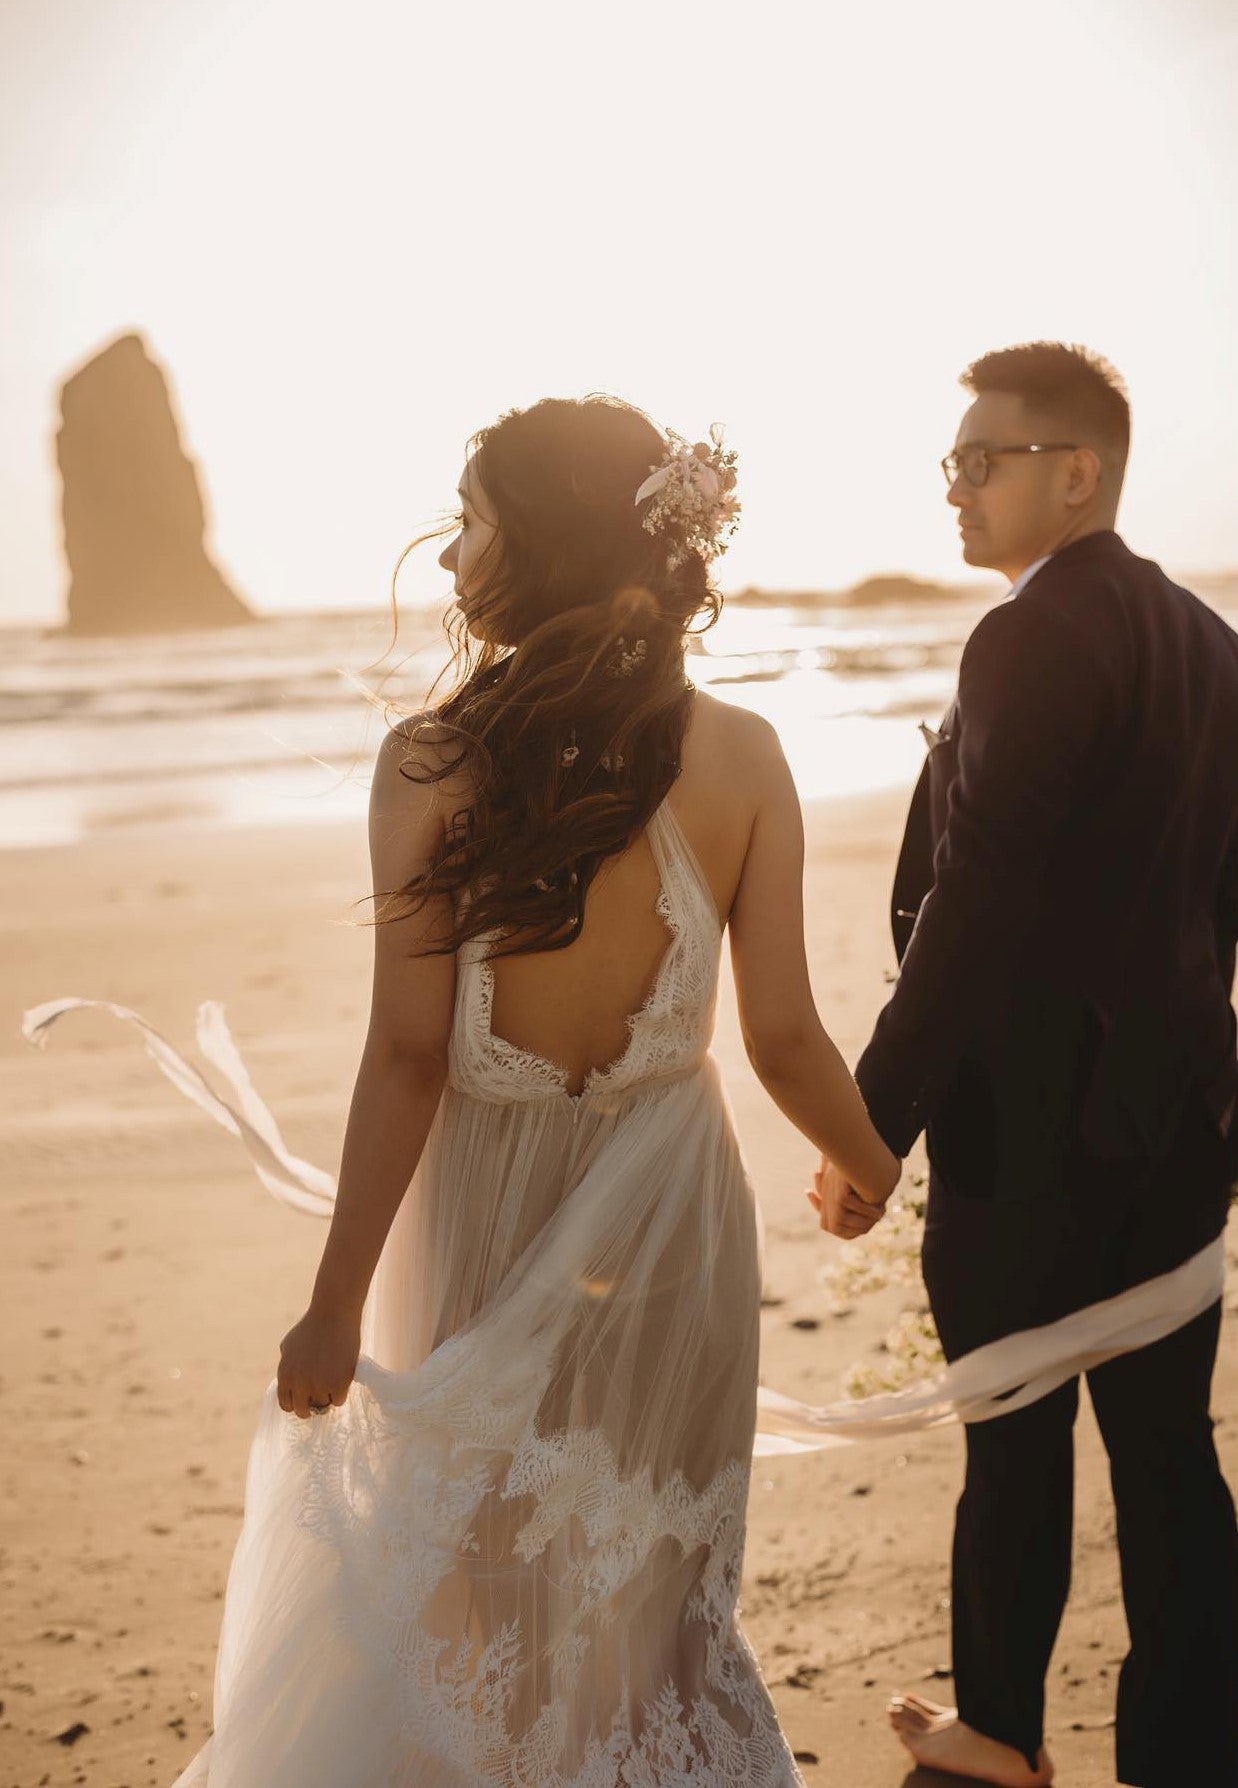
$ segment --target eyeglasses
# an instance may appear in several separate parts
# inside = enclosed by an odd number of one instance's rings
[[[946,455],[939,463],[949,486],[953,484],[961,472],[971,486],[980,487],[987,482],[993,457],[1005,454],[1029,454],[1077,450],[1077,443],[1049,443],[1005,446],[972,446]]]

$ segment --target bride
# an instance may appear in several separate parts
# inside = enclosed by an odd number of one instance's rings
[[[801,809],[774,731],[762,719],[694,691],[683,670],[689,632],[719,608],[708,567],[735,521],[734,459],[717,438],[691,448],[624,403],[594,396],[513,411],[475,437],[460,485],[459,529],[443,553],[462,619],[456,686],[431,714],[391,729],[378,756],[369,819],[376,908],[371,1019],[349,1114],[335,1210],[307,1310],[285,1336],[250,1458],[244,1527],[231,1565],[217,1668],[214,1733],[177,1788],[517,1788],[792,1784],[801,1780],[736,1617],[757,1394],[761,1231],[710,1043],[722,936],[729,933],[743,1034],[755,1071],[782,1110],[851,1184],[854,1234],[872,1225],[900,1175],[814,1008],[803,945]]]

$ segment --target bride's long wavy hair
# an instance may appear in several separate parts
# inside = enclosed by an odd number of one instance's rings
[[[468,592],[468,622],[457,608],[448,620],[454,682],[448,694],[404,729],[414,749],[401,765],[402,775],[427,784],[463,776],[469,792],[430,863],[375,916],[381,921],[405,916],[433,896],[447,896],[454,919],[449,934],[436,938],[429,953],[444,953],[493,930],[492,955],[563,948],[577,935],[589,885],[604,859],[624,850],[647,823],[677,774],[693,691],[683,668],[688,635],[714,623],[722,605],[703,556],[664,532],[646,532],[634,494],[667,449],[665,440],[645,413],[615,398],[593,395],[579,400],[548,399],[505,414],[470,440],[471,472],[497,521],[497,533]]]

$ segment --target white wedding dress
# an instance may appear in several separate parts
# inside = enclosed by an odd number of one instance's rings
[[[493,1035],[484,939],[460,952],[448,1081],[420,1164],[393,1224],[365,1305],[358,1370],[344,1405],[303,1420],[282,1411],[269,1384],[249,1460],[243,1529],[230,1568],[215,1679],[214,1732],[173,1788],[782,1788],[802,1781],[736,1617],[751,1459],[756,1452],[793,1452],[1006,1414],[1115,1354],[1159,1339],[1211,1304],[1224,1278],[1221,1238],[1173,1272],[1041,1328],[1015,1333],[958,1360],[929,1384],[862,1402],[812,1407],[757,1387],[761,1247],[758,1215],[710,1044],[722,939],[711,891],[666,800],[648,824],[669,945],[622,1057],[570,1096],[562,1069]],[[244,1145],[267,1188],[298,1209],[328,1215],[335,1191],[330,1175],[290,1154],[239,1058],[217,1005],[200,1008],[198,1044],[228,1092],[221,1094],[137,1013],[109,1003],[65,997],[27,1011],[22,1029],[36,1043],[65,1012],[98,1004],[139,1027],[160,1070]]]
[[[668,803],[648,826],[671,941],[623,1056],[570,1097],[562,1071],[491,1033],[492,972],[478,943],[461,953],[448,1081],[423,1157],[391,1232],[365,1307],[359,1368],[345,1405],[302,1421],[283,1412],[268,1388],[248,1472],[244,1526],[229,1576],[217,1670],[213,1738],[179,1778],[178,1788],[666,1788],[672,1784],[778,1788],[801,1780],[736,1617],[757,1394],[760,1248],[757,1211],[709,1046],[721,940],[712,895]]]

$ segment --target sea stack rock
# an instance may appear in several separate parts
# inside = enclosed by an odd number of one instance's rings
[[[61,393],[62,423],[57,437],[65,550],[70,575],[68,631],[85,634],[170,631],[235,625],[255,618],[210,558],[205,541],[205,511],[196,468],[182,445],[166,379],[140,335],[131,332],[118,338],[66,381]]]

